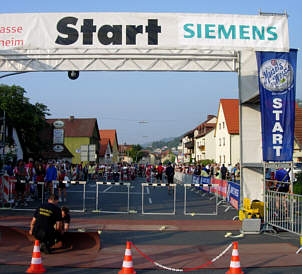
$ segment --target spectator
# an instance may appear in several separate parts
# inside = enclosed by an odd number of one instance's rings
[[[161,162],[160,162],[158,167],[157,168],[157,179],[161,181],[159,182],[162,183],[162,174],[163,176],[164,167],[163,167]]]
[[[236,165],[236,169],[234,173],[235,181],[238,182],[240,181],[240,165],[238,162]]]
[[[277,182],[277,186],[276,184],[277,190],[278,192],[282,192],[286,193],[289,192],[289,184],[283,182],[288,182],[290,181],[289,172],[282,168],[279,168],[275,173],[275,179]]]
[[[276,185],[275,183],[276,191],[284,193],[288,193],[290,190],[290,186],[288,182],[290,181],[289,172],[282,168],[280,168],[276,170],[275,175]],[[283,212],[282,211],[282,216],[286,216],[288,213],[288,209],[286,196],[284,195],[280,195],[276,196],[276,211],[274,212],[274,216],[277,217],[279,216],[280,212],[280,199],[281,199],[283,206],[281,209]]]
[[[4,167],[4,169],[5,171],[8,176],[12,176],[14,175],[13,168],[13,164],[12,162],[8,162]]]
[[[27,174],[26,169],[24,163],[22,159],[20,159],[19,161],[18,159],[17,165],[14,170],[14,174],[16,178],[15,190],[16,194],[15,201],[15,206],[20,206],[18,205],[23,204],[24,206],[28,206],[28,205],[26,201],[24,201],[24,196],[26,188],[26,184],[27,184],[26,180]]]
[[[91,162],[89,165],[88,170],[88,180],[93,180],[96,172],[96,165],[93,165],[95,164]]]
[[[39,161],[35,163],[35,172],[36,174],[35,181],[37,185],[38,199],[41,200],[42,200],[42,191],[44,190],[42,184],[40,183],[44,182],[45,175],[45,169],[41,161]]]
[[[48,189],[50,195],[51,194],[53,193],[53,181],[57,180],[57,170],[54,164],[54,161],[49,161],[49,164],[46,170],[45,180],[46,186],[45,186],[47,191]]]
[[[200,177],[201,173],[201,166],[199,165],[197,165],[194,170],[193,174],[195,175],[199,175]]]
[[[62,166],[59,171],[58,174],[58,179],[59,183],[58,187],[59,197],[59,202],[65,201],[64,202],[68,201],[66,199],[66,184],[62,182],[65,180],[66,172],[64,169],[64,167]],[[63,192],[63,201],[62,198],[62,190]]]
[[[221,176],[220,167],[217,165],[215,169],[215,179],[221,179]]]
[[[220,170],[221,174],[221,178],[222,180],[226,180],[227,178],[227,169],[223,163],[222,166]]]
[[[168,192],[170,195],[170,184],[173,184],[174,178],[174,173],[175,175],[174,168],[171,164],[171,162],[168,162],[168,165],[165,172],[166,172],[167,179],[168,183]]]
[[[36,189],[36,185],[33,183],[35,179],[36,174],[35,172],[34,163],[32,158],[29,158],[28,162],[25,166],[27,175],[27,181],[30,182],[29,186],[26,190],[26,201],[29,202],[34,201],[32,197],[33,196],[35,195]]]
[[[209,174],[207,169],[205,169],[207,168],[202,165],[201,168],[201,176],[204,177],[209,177]]]

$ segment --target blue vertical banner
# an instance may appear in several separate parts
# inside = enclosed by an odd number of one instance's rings
[[[293,161],[294,134],[295,116],[296,70],[297,50],[292,49],[288,52],[256,52],[259,78],[258,76],[261,110],[262,134],[263,161],[272,161],[276,162],[287,161]]]

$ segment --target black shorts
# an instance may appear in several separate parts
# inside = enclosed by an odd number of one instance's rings
[[[278,189],[279,192],[286,193],[289,191],[289,185],[281,185]]]
[[[156,176],[157,179],[162,180],[162,173],[158,174]]]
[[[15,185],[15,191],[18,193],[24,193],[25,191],[26,184],[25,183],[17,182]]]
[[[66,184],[62,182],[59,182],[58,188],[62,189],[66,188]]]
[[[173,184],[173,177],[167,177],[167,180],[168,184]]]

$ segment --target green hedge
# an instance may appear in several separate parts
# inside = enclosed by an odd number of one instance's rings
[[[293,190],[294,194],[297,194],[302,195],[302,181],[297,181],[299,182],[294,183]]]

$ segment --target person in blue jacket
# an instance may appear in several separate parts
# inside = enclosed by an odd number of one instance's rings
[[[51,194],[53,193],[53,181],[57,180],[57,170],[55,166],[53,161],[50,161],[48,166],[46,170],[45,181],[45,185],[47,191],[48,189],[50,195]]]

